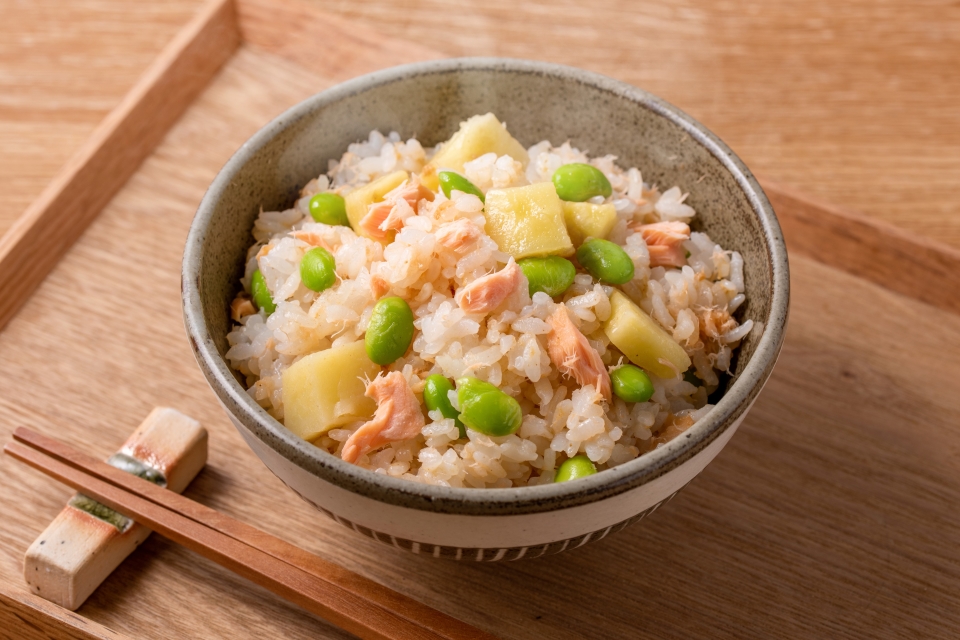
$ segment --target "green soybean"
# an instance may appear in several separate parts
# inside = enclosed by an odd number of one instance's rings
[[[504,436],[515,433],[520,427],[522,420],[522,411],[518,401],[491,384],[474,378],[465,377],[457,380],[457,391],[460,408],[460,419],[469,428],[489,436]]]
[[[454,419],[462,438],[466,437],[465,427],[459,418],[459,413],[452,405],[449,399],[448,392],[454,389],[453,383],[443,375],[433,374],[426,379],[423,393],[424,401],[429,411],[439,410],[445,418]]]
[[[552,256],[543,258],[523,258],[517,264],[528,280],[529,292],[530,296],[539,291],[545,292],[552,297],[560,296],[573,282],[576,275],[576,269],[572,262],[559,256]]]
[[[258,269],[252,274],[251,281],[251,295],[254,303],[259,309],[263,309],[268,316],[276,310],[276,306],[274,302],[262,272]]]
[[[305,286],[315,292],[320,292],[332,286],[336,281],[336,266],[334,257],[325,248],[317,247],[306,252],[301,260],[299,268],[301,279]]]
[[[566,460],[561,464],[557,471],[554,482],[558,483],[589,476],[597,473],[596,468],[587,456],[581,454]]]
[[[639,403],[648,401],[654,393],[654,388],[647,374],[641,369],[628,363],[613,371],[610,375],[613,393],[627,402]]]
[[[483,192],[470,181],[458,173],[449,171],[442,171],[438,173],[438,179],[443,193],[449,198],[452,191],[456,190],[465,193],[475,195],[483,202],[486,201]]]
[[[612,188],[609,181],[602,171],[591,165],[582,163],[572,163],[563,165],[554,172],[552,180],[560,199],[571,202],[583,202],[597,196],[609,197],[612,193]]]
[[[316,222],[332,225],[349,226],[349,222],[345,206],[345,201],[343,197],[333,192],[325,192],[314,195],[309,202],[309,210],[312,217]]]
[[[634,277],[634,265],[628,254],[618,245],[607,240],[594,238],[586,241],[577,249],[576,256],[581,265],[594,277],[605,284],[618,285],[629,282]]]
[[[404,355],[412,340],[414,331],[413,314],[408,304],[401,297],[388,297],[382,299],[374,306],[365,337],[365,348],[370,359],[375,363],[381,365],[388,365]]]

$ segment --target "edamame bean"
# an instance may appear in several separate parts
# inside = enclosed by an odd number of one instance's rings
[[[325,248],[317,247],[306,252],[302,258],[299,269],[302,282],[309,289],[316,292],[320,292],[332,286],[336,281],[336,266],[334,257]]]
[[[408,304],[401,297],[389,297],[381,299],[374,307],[365,335],[365,345],[367,354],[374,363],[381,365],[388,365],[404,355],[412,340],[414,331],[413,314]]]
[[[465,377],[457,380],[457,391],[460,408],[460,419],[469,428],[489,436],[503,436],[515,433],[522,423],[522,411],[518,401],[491,384],[474,378]]]
[[[619,285],[630,281],[634,275],[634,265],[628,254],[618,245],[607,240],[594,238],[586,241],[577,249],[576,256],[581,265],[596,279],[606,284]]]
[[[485,199],[483,192],[470,181],[458,173],[449,171],[442,171],[438,173],[438,179],[443,193],[449,198],[452,191],[456,190],[465,193],[475,195],[483,202]]]
[[[648,401],[654,393],[654,388],[647,374],[640,368],[630,364],[626,364],[613,371],[610,375],[613,393],[627,402],[639,403]]]
[[[459,413],[452,405],[449,399],[448,392],[454,389],[453,383],[443,375],[433,374],[426,379],[423,393],[424,401],[429,411],[439,410],[445,418],[454,419],[462,438],[466,437],[465,427],[459,418]]]
[[[258,309],[263,309],[268,316],[276,310],[276,306],[274,302],[262,272],[258,269],[252,274],[251,281],[251,296]]]
[[[573,282],[576,275],[576,267],[568,260],[557,255],[543,258],[523,258],[517,264],[528,280],[529,295],[542,291],[553,297],[561,295]]]
[[[309,202],[309,210],[312,217],[316,222],[331,225],[349,226],[349,222],[345,206],[345,201],[343,197],[333,192],[325,192],[314,195]]]
[[[586,455],[581,454],[566,460],[561,464],[557,471],[554,482],[558,483],[585,477],[595,474],[597,471],[595,466]]]
[[[552,177],[552,181],[561,200],[572,202],[584,202],[596,196],[610,197],[612,191],[611,184],[603,172],[589,164],[579,163],[572,163],[563,165],[555,171]]]

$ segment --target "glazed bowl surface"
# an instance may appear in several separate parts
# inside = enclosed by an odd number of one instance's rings
[[[788,310],[789,280],[786,250],[775,214],[755,178],[727,146],[695,120],[652,94],[606,77],[565,66],[511,59],[475,58],[424,62],[384,70],[337,85],[299,103],[269,123],[242,146],[221,170],[200,204],[186,243],[182,269],[185,327],[201,369],[237,429],[265,464],[298,495],[342,524],[381,541],[422,554],[476,560],[518,559],[566,550],[602,538],[653,512],[702,470],[728,442],[771,373],[782,343]],[[615,154],[621,167],[639,166],[647,183],[681,187],[698,213],[692,228],[705,231],[721,246],[742,253],[747,301],[736,311],[737,320],[753,319],[755,326],[738,350],[723,396],[709,413],[678,438],[634,460],[575,482],[507,489],[461,489],[416,483],[364,470],[298,438],[261,408],[248,394],[224,358],[231,324],[228,305],[237,291],[258,211],[290,208],[303,185],[328,169],[326,164],[374,129],[416,137],[427,147],[448,139],[468,116],[494,112],[525,147],[545,139],[557,144],[566,141],[594,155]]]

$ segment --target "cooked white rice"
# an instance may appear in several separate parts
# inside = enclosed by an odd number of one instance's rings
[[[730,316],[744,300],[743,261],[738,253],[724,250],[703,233],[693,232],[683,246],[688,254],[683,268],[651,267],[647,246],[640,234],[629,229],[628,222],[691,221],[697,214],[676,185],[664,191],[644,182],[639,168],[620,169],[613,155],[593,158],[566,143],[556,147],[546,140],[530,147],[528,168],[508,156],[484,155],[465,165],[464,175],[483,191],[547,181],[562,163],[587,162],[602,170],[612,185],[618,220],[608,239],[623,246],[635,264],[635,277],[620,288],[671,334],[691,358],[701,383],[696,385],[682,378],[664,379],[650,374],[656,394],[646,403],[605,402],[592,385],[583,387],[559,373],[546,352],[547,318],[562,303],[609,369],[626,361],[600,328],[610,313],[609,288],[581,271],[558,303],[542,292],[530,297],[523,285],[495,312],[487,316],[466,314],[450,293],[475,279],[502,268],[509,258],[488,235],[459,254],[436,241],[435,233],[442,224],[466,217],[483,229],[482,203],[478,197],[454,191],[450,200],[441,191],[433,202],[422,200],[387,246],[357,235],[349,227],[318,224],[308,214],[307,203],[312,195],[332,188],[342,195],[398,168],[417,174],[434,152],[415,141],[373,131],[366,141],[350,145],[340,161],[331,161],[328,173],[310,181],[291,210],[261,213],[256,222],[242,286],[249,292],[251,273],[260,268],[276,303],[276,311],[267,318],[262,312],[244,316],[229,335],[228,360],[246,379],[250,395],[281,422],[284,417],[280,373],[304,355],[362,339],[376,300],[370,286],[372,276],[388,282],[389,293],[407,299],[417,320],[412,350],[385,369],[400,371],[419,398],[426,377],[436,372],[453,379],[469,374],[498,386],[519,401],[524,414],[521,428],[513,435],[495,438],[470,430],[462,440],[453,421],[433,411],[418,437],[384,446],[360,457],[357,464],[381,473],[421,482],[460,487],[506,487],[551,483],[562,460],[584,453],[602,470],[629,461],[677,436],[708,411],[707,397],[720,384],[718,373],[729,371],[733,351],[752,327],[750,320],[740,326]],[[299,261],[310,245],[290,235],[295,230],[314,232],[334,249],[339,283],[318,295],[300,282]],[[313,443],[336,455],[360,422],[327,432]]]

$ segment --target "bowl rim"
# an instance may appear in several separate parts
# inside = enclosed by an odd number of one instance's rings
[[[200,203],[187,238],[182,265],[182,297],[185,327],[198,364],[224,408],[258,440],[308,473],[356,494],[397,506],[440,513],[464,515],[514,515],[545,512],[581,505],[618,495],[649,482],[684,464],[731,427],[750,407],[772,371],[783,342],[789,299],[789,266],[781,229],[768,199],[753,174],[725,143],[700,123],[676,107],[642,89],[596,73],[558,64],[507,58],[478,57],[445,59],[408,64],[381,70],[337,84],[293,106],[264,126],[236,151],[214,179]],[[220,355],[204,321],[200,284],[201,248],[219,197],[247,161],[284,129],[327,105],[374,88],[418,76],[455,73],[462,71],[487,71],[551,76],[582,83],[647,108],[684,130],[693,142],[700,144],[734,177],[759,221],[772,271],[772,298],[763,333],[751,359],[719,402],[682,436],[635,459],[576,482],[509,488],[455,488],[423,484],[379,474],[346,462],[296,436],[266,412],[245,391]]]

